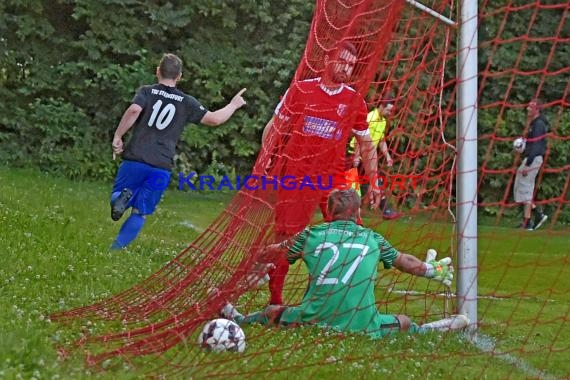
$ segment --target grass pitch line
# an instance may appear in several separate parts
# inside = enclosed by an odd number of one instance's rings
[[[400,294],[415,295],[427,295],[428,293],[424,292],[409,290],[398,290],[391,288],[393,289],[388,289],[390,293]],[[502,300],[509,300],[513,297],[507,296],[477,296],[477,299]],[[442,297],[447,296],[455,297],[457,295],[454,293],[448,293],[450,294],[442,293],[430,293],[428,294]],[[535,297],[523,297],[517,296],[517,300],[533,300],[538,299]],[[541,299],[540,302],[557,302],[556,300],[550,299]]]
[[[477,333],[471,334],[467,333],[466,335],[468,340],[477,348],[481,351],[489,354],[507,363],[512,365],[523,372],[527,378],[537,378],[545,380],[558,380],[559,378],[537,369],[532,366],[523,360],[510,354],[497,351],[493,338]]]
[[[185,221],[181,221],[180,224],[181,225],[188,228],[196,231],[200,233],[205,231],[205,229],[197,226],[190,222],[191,221],[183,220]]]
[[[507,353],[503,353],[497,350],[493,338],[476,332],[474,333],[466,333],[465,335],[469,341],[471,343],[482,352],[487,353],[515,367],[523,372],[526,377],[543,379],[544,380],[557,380],[560,379],[543,371],[538,370],[523,360],[517,357]],[[402,290],[396,290],[392,289],[391,292],[399,294],[421,295],[425,295],[425,292]],[[510,298],[486,296],[477,296],[478,299],[508,300]],[[438,293],[437,296],[449,296],[449,294],[442,293]],[[452,292],[451,296],[456,296]],[[549,300],[553,302],[555,300]]]

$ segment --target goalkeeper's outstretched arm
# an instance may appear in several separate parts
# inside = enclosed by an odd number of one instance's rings
[[[451,258],[447,257],[436,262],[437,251],[430,249],[427,252],[426,262],[422,262],[414,256],[400,252],[393,265],[398,269],[404,272],[418,276],[429,278],[441,282],[446,286],[450,286],[452,282],[454,269],[451,263]]]
[[[419,259],[412,255],[400,252],[393,265],[399,270],[403,272],[422,277],[425,276],[427,270],[427,266],[425,262],[420,261]]]

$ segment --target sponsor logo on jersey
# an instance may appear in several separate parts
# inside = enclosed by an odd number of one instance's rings
[[[309,135],[316,136],[326,139],[331,140],[340,140],[342,135],[342,131],[339,127],[338,122],[320,118],[312,116],[304,116],[303,132]]]

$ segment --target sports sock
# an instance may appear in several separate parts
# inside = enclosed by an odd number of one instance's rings
[[[439,320],[423,324],[419,328],[418,333],[425,333],[431,331],[438,331],[445,332],[453,330],[457,330],[462,329],[467,327],[469,323],[469,319],[463,315],[452,315],[452,316]]]
[[[289,264],[286,259],[275,261],[275,268],[269,271],[269,276],[270,304],[275,305],[279,305],[283,304],[283,298],[282,298],[285,279],[287,275],[289,268]]]
[[[121,228],[117,237],[110,248],[115,249],[121,249],[127,246],[137,237],[143,226],[145,222],[145,218],[141,215],[136,213],[132,213],[123,224]]]
[[[408,334],[424,333],[428,331],[427,329],[423,329],[423,331],[421,328],[417,323],[413,322],[410,325],[410,326],[407,331]]]
[[[256,312],[243,317],[243,315],[235,316],[234,319],[239,325],[244,324],[249,324],[258,323],[262,325],[268,325],[269,321],[267,313],[264,311],[259,311],[261,312]]]

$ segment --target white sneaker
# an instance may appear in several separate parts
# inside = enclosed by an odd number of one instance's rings
[[[428,323],[422,325],[420,329],[431,330],[444,331],[449,331],[463,329],[470,323],[469,319],[464,315],[458,314],[456,315],[452,315],[451,317]]]
[[[237,311],[237,310],[231,303],[227,303],[220,311],[221,318],[222,317],[226,319],[233,320],[237,317],[243,317],[243,315]]]

